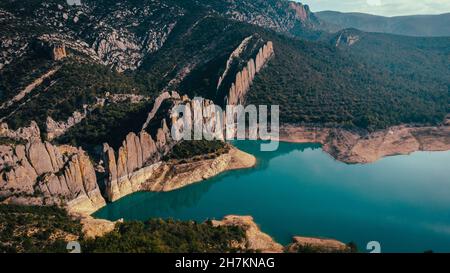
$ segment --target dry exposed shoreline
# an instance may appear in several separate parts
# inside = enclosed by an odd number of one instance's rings
[[[366,135],[362,135],[342,129],[322,128],[313,128],[289,125],[281,128],[279,140],[283,142],[300,143],[319,143],[323,145],[323,150],[328,153],[336,159],[343,162],[352,164],[359,163],[365,164],[374,162],[386,156],[399,155],[404,155],[419,151],[445,151],[450,150],[450,126],[446,125],[437,127],[409,127],[405,125],[393,127]]]
[[[311,128],[289,125],[281,128],[279,141],[294,143],[319,143],[323,145],[323,149],[337,160],[347,163],[369,163],[374,162],[384,157],[393,155],[408,154],[418,151],[445,151],[450,150],[450,126],[430,127],[409,127],[405,125],[393,127],[362,136],[356,133],[341,129],[321,128]],[[181,164],[172,162],[162,163],[151,178],[143,183],[140,190],[145,191],[169,191],[178,189],[191,184],[203,181],[226,171],[253,167],[256,163],[256,157],[232,147],[229,152],[216,158]],[[331,252],[350,251],[344,243],[331,239],[323,239],[304,237],[294,237],[291,244],[284,247],[276,242],[268,235],[261,231],[251,216],[236,216],[230,215],[219,221],[213,221],[213,225],[234,225],[242,227],[246,232],[246,245],[241,247],[253,249],[263,252],[296,252],[302,247],[317,247]],[[71,208],[72,213],[82,221],[84,233],[89,237],[101,236],[114,228],[115,222],[93,218],[85,213],[76,214],[76,208]]]

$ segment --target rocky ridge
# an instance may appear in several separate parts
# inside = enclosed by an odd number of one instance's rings
[[[49,205],[60,205],[66,203],[70,207],[76,207],[78,211],[91,212],[105,205],[105,202],[102,196],[96,180],[96,174],[92,163],[89,157],[83,150],[68,146],[55,146],[47,142],[42,142],[39,140],[33,140],[24,145],[18,145],[14,147],[4,145],[0,146],[0,192],[4,203],[9,203]]]
[[[237,73],[235,82],[231,86],[228,94],[225,99],[225,105],[241,105],[245,104],[245,97],[252,84],[255,77],[257,73],[259,73],[264,66],[274,55],[274,50],[272,41],[268,41],[264,46],[260,48],[256,56],[255,61],[252,57],[247,64],[241,71]]]

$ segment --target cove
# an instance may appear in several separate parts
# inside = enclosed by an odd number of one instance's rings
[[[94,213],[93,217],[114,220],[122,218],[126,220],[146,220],[150,218],[169,218],[202,221],[209,219],[219,219],[228,214],[252,215],[263,231],[282,244],[289,244],[293,235],[332,238],[345,242],[355,242],[361,252],[366,252],[366,244],[371,241],[380,241],[382,252],[420,252],[431,250],[438,252],[450,252],[450,180],[449,176],[450,152],[419,152],[404,156],[392,156],[367,165],[349,165],[335,160],[321,150],[321,146],[317,144],[280,143],[278,151],[272,152],[259,152],[260,141],[238,141],[233,143],[237,147],[256,156],[259,162],[255,168],[228,172],[208,180],[171,192],[141,192],[130,195],[110,204]]]

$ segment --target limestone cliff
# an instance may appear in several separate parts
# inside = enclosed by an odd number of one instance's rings
[[[57,44],[53,46],[52,53],[52,58],[54,61],[58,61],[63,59],[68,56],[67,55],[66,49],[64,44]]]
[[[231,86],[228,94],[225,99],[225,104],[230,105],[237,105],[245,103],[245,97],[252,84],[256,74],[259,73],[264,66],[270,59],[274,54],[274,50],[272,41],[268,41],[264,46],[260,48],[257,54],[255,59],[250,59],[245,66],[241,71],[237,73],[235,81]]]
[[[167,132],[163,132],[161,129],[155,142],[146,131],[140,131],[139,136],[134,133],[128,134],[122,145],[119,149],[116,156],[114,149],[105,143],[103,147],[105,170],[105,196],[108,201],[114,201],[131,193],[141,190],[141,184],[151,177],[154,171],[159,165],[159,161],[163,153],[166,143]]]
[[[185,126],[193,128],[194,124],[211,125],[212,131],[207,130],[205,125],[203,129],[203,134],[212,134],[221,140],[222,130],[215,131],[215,127],[223,117],[217,113],[211,112],[212,101],[200,99],[191,100],[186,97],[181,98],[176,92],[164,92],[156,100],[141,131],[138,135],[131,132],[116,151],[105,142],[103,149],[103,163],[105,172],[104,185],[105,191],[104,196],[109,201],[113,201],[131,193],[144,190],[151,191],[170,191],[209,178],[227,170],[253,167],[257,160],[252,156],[232,148],[229,153],[220,156],[216,158],[187,163],[183,163],[171,161],[167,162],[162,161],[163,156],[167,154],[177,142],[172,136],[172,132],[168,127],[173,125],[175,134],[182,132]],[[179,116],[173,109],[182,103],[185,107],[184,117],[189,117],[189,121],[185,123],[177,123]],[[204,113],[208,113],[205,118]]]
[[[46,205],[52,204],[59,205],[66,205],[73,210],[91,213],[105,204],[97,184],[95,171],[90,159],[84,151],[70,146],[55,146],[49,143],[38,140],[32,140],[25,145],[9,146],[4,145],[0,146],[0,195],[5,203],[33,204]]]

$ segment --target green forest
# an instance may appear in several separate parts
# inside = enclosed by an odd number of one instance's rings
[[[85,253],[113,253],[117,252],[134,253],[176,253],[235,252],[241,250],[234,247],[235,243],[244,241],[245,232],[239,227],[225,226],[215,227],[208,221],[201,223],[190,221],[183,221],[152,219],[145,222],[131,221],[117,224],[114,230],[101,237],[90,239],[85,238],[82,232],[82,227],[79,221],[71,218],[65,210],[57,207],[0,205],[0,253],[67,253],[67,241],[78,241],[81,246],[81,251]]]

